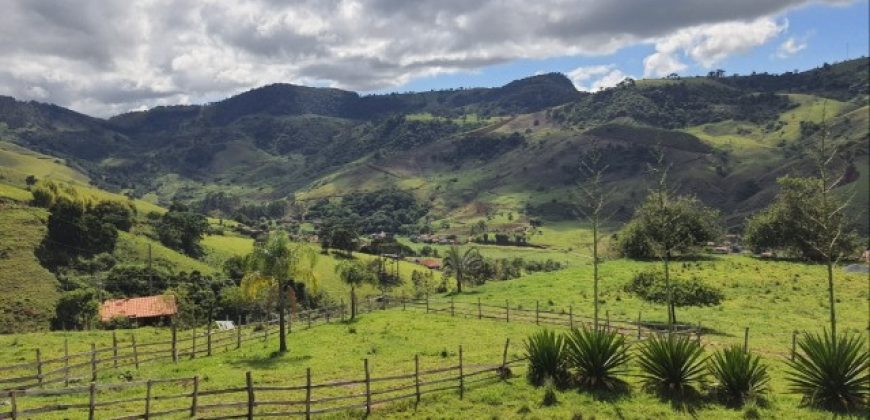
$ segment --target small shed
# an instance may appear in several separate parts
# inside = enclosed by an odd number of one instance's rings
[[[171,295],[157,295],[136,298],[114,299],[105,301],[100,308],[100,315],[101,321],[106,322],[116,318],[124,318],[134,321],[138,324],[156,324],[169,319],[177,314],[178,310],[175,296]]]
[[[429,258],[425,258],[420,260],[419,263],[420,264],[430,269],[440,270],[442,268],[442,264],[439,260]]]

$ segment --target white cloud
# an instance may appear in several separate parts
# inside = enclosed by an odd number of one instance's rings
[[[808,45],[805,40],[798,40],[793,37],[789,37],[788,39],[781,44],[777,50],[776,56],[780,58],[786,58],[792,56],[805,49]]]
[[[685,28],[668,35],[654,40],[656,52],[644,59],[644,76],[660,77],[683,70],[688,66],[679,59],[685,56],[705,68],[711,68],[729,56],[744,53],[755,47],[765,44],[785,31],[789,25],[786,20],[779,22],[771,17],[763,17],[750,21],[734,21],[701,25]]]
[[[631,7],[617,6],[607,0],[440,0],[436,1],[376,0],[82,0],[71,2],[48,0],[5,0],[0,18],[0,93],[24,99],[40,99],[101,116],[148,106],[183,102],[202,103],[268,83],[317,81],[335,87],[365,91],[391,88],[424,76],[478,70],[486,66],[517,60],[576,55],[606,55],[629,45],[656,40],[657,53],[646,60],[648,74],[683,68],[681,53],[707,66],[768,39],[783,26],[768,17],[815,0],[739,0],[700,2],[696,0],[633,0]],[[591,89],[624,75],[615,68],[583,83]]]
[[[612,63],[608,65],[599,65],[579,67],[570,71],[567,75],[578,90],[593,92],[605,88],[611,87],[616,85],[627,77],[631,77],[615,67]]]

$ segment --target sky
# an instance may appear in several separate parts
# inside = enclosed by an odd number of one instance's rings
[[[232,0],[0,0],[0,95],[53,103],[100,118],[161,105],[209,103],[271,82],[342,88],[368,94],[482,86],[499,86],[516,79],[547,72],[565,73],[579,90],[594,91],[614,85],[625,78],[656,78],[670,74],[695,75],[718,69],[740,74],[800,70],[870,54],[870,4],[865,0],[439,0]]]

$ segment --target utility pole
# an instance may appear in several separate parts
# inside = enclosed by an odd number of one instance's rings
[[[148,283],[149,295],[153,295],[153,282],[152,259],[152,246],[149,242],[148,247],[148,277],[149,275]]]

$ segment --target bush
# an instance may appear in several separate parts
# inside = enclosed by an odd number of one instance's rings
[[[705,360],[701,346],[695,341],[684,335],[669,334],[652,337],[640,345],[638,359],[642,372],[641,377],[646,387],[667,395],[683,395],[694,390],[694,385],[702,381],[704,377],[704,367]]]
[[[726,403],[741,405],[750,397],[763,395],[766,391],[770,379],[765,365],[761,364],[759,356],[744,351],[738,346],[732,346],[715,353],[710,359],[709,368],[710,372],[717,381],[717,392]]]
[[[862,336],[845,334],[834,338],[826,331],[820,335],[806,333],[797,343],[800,350],[793,361],[787,362],[791,370],[788,377],[793,392],[803,395],[804,403],[814,406],[837,411],[848,411],[866,407],[870,377],[868,373],[870,355],[866,349],[865,341]]]
[[[602,329],[584,329],[573,329],[568,335],[566,341],[568,363],[574,374],[578,385],[587,389],[603,389],[611,391],[625,385],[625,382],[618,377],[626,372],[626,365],[630,359],[624,337],[616,332],[606,331]]]
[[[567,355],[564,337],[549,330],[543,330],[530,336],[525,343],[527,357],[529,361],[528,379],[535,386],[543,385],[548,378],[558,386],[565,386],[569,381],[569,376],[567,368]]]
[[[718,289],[708,286],[693,278],[689,281],[672,279],[671,284],[674,304],[679,307],[690,306],[712,306],[719,305],[724,298],[723,293]],[[667,291],[663,274],[657,271],[645,271],[637,274],[629,284],[624,287],[625,292],[634,293],[646,301],[663,304],[667,303]]]

